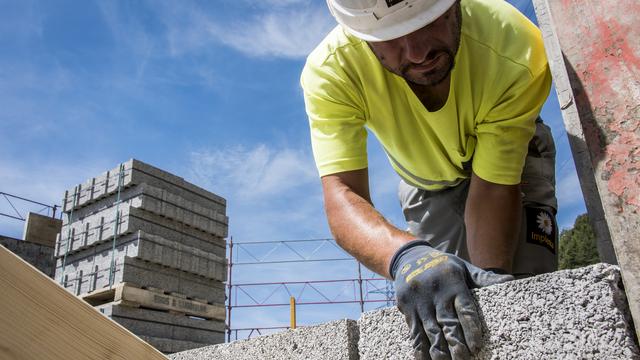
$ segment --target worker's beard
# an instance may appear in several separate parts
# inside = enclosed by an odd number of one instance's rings
[[[425,86],[434,86],[439,84],[446,80],[453,69],[455,64],[455,58],[460,46],[461,36],[461,7],[459,2],[455,5],[453,30],[454,29],[452,46],[443,46],[432,49],[426,57],[426,62],[442,56],[437,67],[428,71],[422,72],[417,71],[413,68],[420,65],[410,63],[402,64],[399,70],[401,76],[406,80],[413,83]]]

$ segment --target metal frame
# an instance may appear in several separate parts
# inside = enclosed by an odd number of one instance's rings
[[[35,213],[41,213],[45,210],[47,210],[47,215],[49,215],[49,211],[51,211],[51,216],[49,217],[55,218],[57,209],[61,206],[57,205],[52,205],[46,204],[29,199],[4,192],[0,192],[0,196],[2,196],[15,212],[15,215],[12,215],[0,212],[0,216],[3,216],[22,221],[26,221],[26,218],[18,210],[11,200],[11,199],[15,199],[29,203],[39,205],[44,207]]]
[[[287,294],[287,298],[293,297],[297,306],[311,306],[335,304],[359,304],[362,313],[365,303],[378,303],[388,306],[395,304],[393,287],[390,281],[382,277],[363,278],[361,264],[347,254],[336,244],[335,240],[330,238],[255,242],[234,242],[231,236],[228,243],[229,248],[227,294],[227,341],[231,342],[233,332],[237,341],[239,331],[249,331],[248,338],[255,334],[262,335],[263,330],[289,329],[291,326],[282,326],[243,328],[232,328],[232,313],[233,308],[280,307],[291,306],[289,301],[283,302],[271,301],[275,294]],[[233,276],[234,266],[257,265],[320,262],[339,262],[346,261],[357,262],[357,277],[342,279],[298,281],[285,281],[250,283],[233,283]],[[331,246],[345,254],[344,257],[319,258],[315,255],[326,246]],[[274,260],[270,259],[278,249],[287,248],[294,258],[283,260]],[[323,286],[343,284],[340,292],[335,296],[328,296]],[[296,249],[295,244],[303,244],[318,243],[308,255]],[[254,246],[266,246],[271,246],[264,256],[256,256],[250,248]],[[255,293],[257,289],[266,287],[273,288],[266,296],[259,298]],[[321,301],[309,301],[304,298],[306,292],[311,292],[315,295],[320,297]],[[243,250],[250,261],[238,261],[239,250]],[[238,304],[238,292],[242,293],[249,301]],[[345,289],[353,290],[349,297],[344,297]],[[374,299],[371,295],[384,295],[383,299]],[[303,286],[295,295],[293,288]]]

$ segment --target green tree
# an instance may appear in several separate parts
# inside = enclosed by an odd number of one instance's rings
[[[596,239],[590,223],[587,214],[583,214],[578,216],[572,229],[564,230],[561,232],[559,240],[559,269],[571,269],[594,264],[600,261],[597,250]]]

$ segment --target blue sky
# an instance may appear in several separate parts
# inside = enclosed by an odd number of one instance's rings
[[[228,199],[229,230],[235,241],[258,241],[331,237],[324,216],[319,181],[313,163],[299,77],[306,55],[335,24],[321,0],[112,1],[0,1],[0,191],[58,205],[65,190],[132,157],[167,170]],[[554,91],[541,114],[553,130],[558,150],[557,171],[560,227],[567,228],[585,209]],[[354,277],[354,264],[317,264],[294,266],[238,267],[234,277],[241,282],[304,280]],[[404,226],[395,192],[398,179],[374,138],[370,137],[369,152],[372,195],[377,208],[393,223]],[[235,327],[286,325],[288,311],[250,309],[234,314]],[[357,307],[313,307],[299,310],[299,323],[313,323],[334,318],[357,316]],[[0,217],[0,234],[21,237],[21,222]],[[529,1],[513,1],[530,18],[534,11]],[[11,212],[0,198],[0,212]]]

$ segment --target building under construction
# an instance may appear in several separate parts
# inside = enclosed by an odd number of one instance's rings
[[[223,344],[226,330],[225,287],[229,261],[226,257],[227,218],[225,200],[164,171],[133,159],[64,193],[63,218],[55,245],[47,244],[56,262],[36,268],[0,246],[0,359],[167,359],[183,360],[202,359],[412,359],[412,346],[404,319],[395,306],[363,313],[358,320],[341,320]],[[633,2],[536,0],[534,2],[587,207],[597,235],[602,263],[580,269],[560,271],[472,291],[480,310],[485,342],[476,359],[568,359],[581,358],[640,359],[637,336],[640,328],[640,205],[638,168],[640,159],[640,82],[640,32],[636,19],[638,5]],[[29,253],[28,260],[47,256],[47,249],[21,250],[13,243],[14,251]]]

